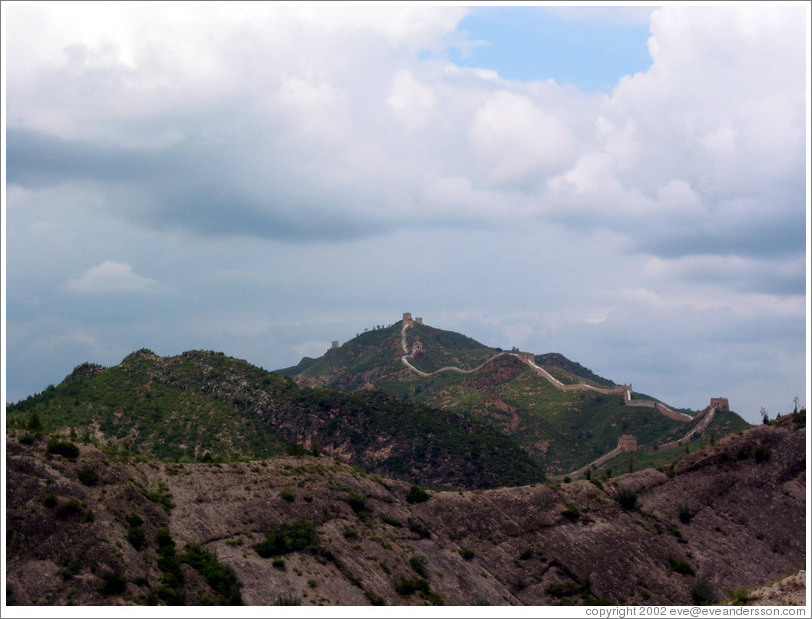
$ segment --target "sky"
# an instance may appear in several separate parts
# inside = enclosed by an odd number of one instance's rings
[[[751,424],[809,401],[809,313],[809,3],[635,6],[503,6],[270,3],[187,3],[2,3],[4,79],[4,399],[13,403],[58,382],[86,360],[111,367],[141,347],[169,356],[193,349],[217,350],[270,370],[285,368],[373,327],[396,323],[407,310],[434,327],[463,333],[489,346],[562,354],[601,375],[676,406],[698,410],[720,395]]]

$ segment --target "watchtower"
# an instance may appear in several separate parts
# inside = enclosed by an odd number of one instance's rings
[[[413,326],[413,322],[412,315],[410,312],[404,312],[402,321],[404,326]]]
[[[717,412],[722,411],[730,411],[728,399],[726,398],[716,397],[718,398],[710,398],[710,407],[716,406]]]
[[[421,353],[423,352],[423,345],[422,341],[418,340],[413,341],[412,350],[412,354]]]
[[[618,440],[618,448],[621,448],[624,452],[628,452],[637,451],[638,449],[636,438],[634,435],[621,435]]]
[[[414,320],[415,324],[419,324],[422,325],[423,323],[423,318],[421,317],[415,317]]]
[[[334,349],[340,348],[339,347],[339,341],[335,340],[332,342],[331,348]]]
[[[520,352],[516,354],[522,361],[530,363],[535,363],[535,357],[534,353],[530,352]]]

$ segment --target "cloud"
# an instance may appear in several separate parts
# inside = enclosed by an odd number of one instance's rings
[[[408,227],[492,225],[521,225],[531,217],[584,229],[603,228],[629,235],[638,251],[666,257],[695,253],[769,254],[801,250],[805,94],[802,79],[804,30],[794,10],[665,7],[651,13],[651,69],[623,78],[609,96],[587,94],[549,82],[508,81],[493,73],[458,68],[443,59],[442,50],[460,36],[454,29],[466,10],[314,10],[306,7],[207,8],[191,19],[174,10],[152,9],[152,23],[128,9],[101,12],[72,33],[57,24],[62,10],[20,12],[55,40],[37,51],[14,30],[9,67],[9,182],[31,188],[80,181],[93,188],[108,212],[151,228],[169,227],[202,235],[255,236],[301,242],[346,241]]]
[[[321,7],[264,3],[205,5],[192,12],[180,5],[3,5],[6,27],[8,276],[10,356],[20,360],[12,382],[35,381],[40,361],[54,341],[68,366],[88,359],[111,365],[143,345],[167,355],[195,347],[220,349],[272,368],[292,365],[300,354],[408,311],[423,313],[429,324],[462,331],[492,345],[561,352],[617,380],[645,381],[647,391],[691,406],[706,393],[692,383],[722,376],[734,355],[739,373],[719,380],[756,401],[752,369],[741,356],[758,356],[787,374],[762,392],[776,399],[804,374],[804,279],[806,272],[806,8],[792,6],[646,7],[639,12],[568,10],[569,25],[591,18],[591,31],[617,19],[650,19],[650,68],[626,75],[606,91],[589,93],[548,80],[507,79],[497,69],[457,65],[458,50],[479,46],[461,29],[466,7]],[[96,343],[58,340],[64,334],[84,333]],[[91,291],[116,293],[95,304]]]
[[[133,272],[132,268],[129,264],[110,261],[106,261],[99,265],[88,269],[75,279],[68,280],[65,285],[68,289],[76,292],[97,294],[102,293],[153,293],[163,291],[164,287],[155,280],[143,277]]]

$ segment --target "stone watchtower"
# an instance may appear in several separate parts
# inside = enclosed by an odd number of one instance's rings
[[[413,341],[412,350],[412,354],[421,353],[423,352],[423,345],[422,341],[418,340]]]
[[[339,341],[335,340],[332,342],[331,348],[334,349],[340,348],[339,347]]]
[[[402,320],[404,326],[409,326],[409,327],[413,326],[414,323],[412,318],[412,314],[409,312],[405,312],[404,311]]]
[[[534,353],[530,352],[521,352],[517,353],[517,355],[522,361],[527,362],[534,363],[535,361],[535,357]]]
[[[717,412],[722,411],[730,411],[728,399],[726,398],[716,397],[718,398],[710,398],[710,407],[716,406]]]
[[[634,435],[621,435],[618,440],[618,448],[621,448],[624,452],[628,452],[637,451],[638,449],[636,438]]]

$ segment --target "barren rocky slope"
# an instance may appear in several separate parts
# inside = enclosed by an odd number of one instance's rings
[[[325,457],[304,456],[225,464],[163,463],[123,459],[82,443],[75,458],[70,449],[47,449],[46,436],[36,441],[13,430],[7,436],[7,581],[10,604],[86,604],[225,603],[239,599],[249,605],[299,604],[441,604],[548,605],[560,603],[690,604],[723,600],[731,590],[757,587],[799,571],[805,563],[805,428],[788,418],[727,437],[685,457],[669,470],[652,469],[610,479],[461,492],[423,492],[407,483],[380,478]]]

